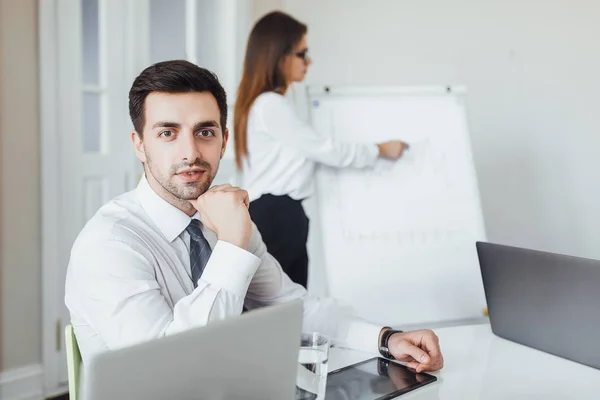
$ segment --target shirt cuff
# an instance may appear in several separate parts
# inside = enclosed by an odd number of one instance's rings
[[[215,246],[200,279],[210,284],[233,294],[243,297],[246,295],[249,285],[261,262],[260,258],[251,253],[225,241],[218,241]]]
[[[378,342],[380,333],[383,328],[383,326],[378,325],[359,320],[350,322],[346,341],[347,346],[350,348],[361,351],[374,354],[379,354],[379,346]]]
[[[369,164],[370,166],[374,166],[380,156],[379,146],[376,144],[368,146],[371,148],[371,159]]]

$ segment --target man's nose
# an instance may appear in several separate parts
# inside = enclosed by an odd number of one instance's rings
[[[180,150],[181,158],[186,162],[191,164],[200,158],[200,154],[195,138],[194,134],[189,132],[180,136],[179,141]]]

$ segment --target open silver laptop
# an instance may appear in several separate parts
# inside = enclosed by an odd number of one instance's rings
[[[286,400],[295,398],[295,385],[302,318],[302,302],[296,301],[285,304],[264,308],[206,326],[163,338],[95,356],[87,367],[82,396],[84,400],[154,400],[175,399],[179,400],[196,399],[271,399]]]
[[[600,369],[600,348],[598,337],[600,330],[600,261],[506,246],[479,242],[477,248],[492,330],[498,336],[557,356]]]

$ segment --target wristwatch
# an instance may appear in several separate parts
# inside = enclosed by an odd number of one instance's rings
[[[386,358],[393,359],[395,359],[394,358],[390,352],[389,349],[388,343],[389,339],[393,334],[397,333],[401,333],[404,331],[399,330],[395,330],[390,328],[386,330],[385,330],[381,336],[379,347],[379,351],[382,356]]]

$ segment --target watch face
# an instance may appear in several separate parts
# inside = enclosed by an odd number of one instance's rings
[[[391,358],[391,355],[388,348],[384,346],[381,346],[379,350],[380,350],[381,355],[387,358]]]

